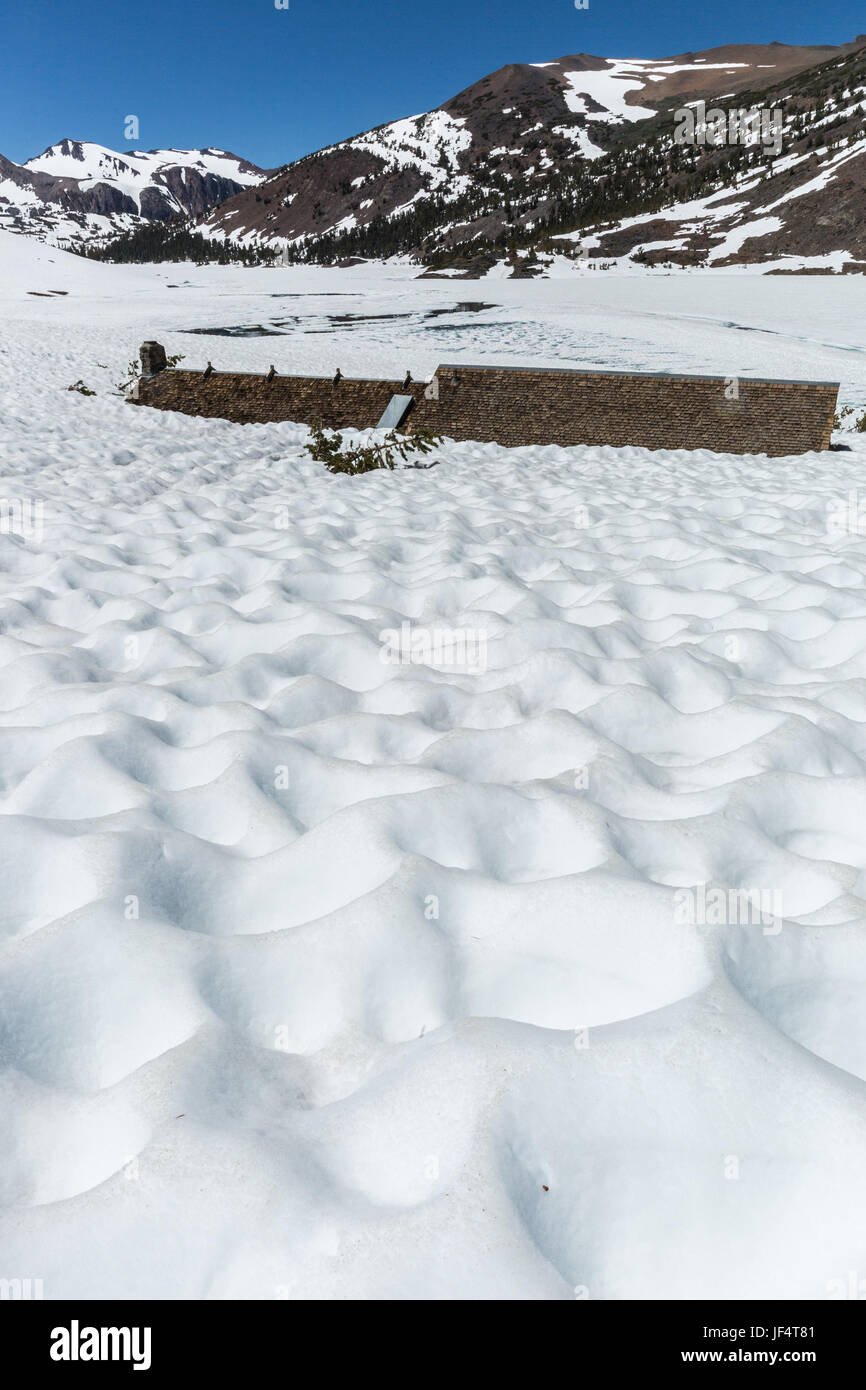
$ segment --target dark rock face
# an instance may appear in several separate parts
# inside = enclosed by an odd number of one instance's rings
[[[144,189],[140,196],[140,216],[147,221],[166,221],[177,215],[176,209],[159,187],[151,186]]]
[[[104,183],[98,183],[87,189],[80,189],[73,180],[56,180],[57,184],[63,186],[57,188],[57,199],[63,207],[81,213],[91,213],[103,215],[124,214],[136,216],[138,209],[133,199],[116,188]]]
[[[64,139],[57,146],[58,153],[68,158],[72,158],[83,163],[85,158],[83,142]]]
[[[161,178],[161,183],[187,215],[195,217],[204,217],[217,206],[243,189],[243,185],[230,179],[207,172],[203,173],[193,168],[174,167],[165,171]]]

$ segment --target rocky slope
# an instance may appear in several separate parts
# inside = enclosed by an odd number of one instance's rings
[[[270,179],[225,201],[204,220],[205,234],[244,242],[282,242],[297,256],[318,261],[406,254],[437,270],[475,275],[508,258],[517,273],[543,273],[546,256],[575,251],[575,231],[590,262],[632,259],[683,264],[829,257],[839,267],[864,260],[864,102],[866,98],[866,35],[839,47],[735,45],[661,60],[617,60],[582,54],[543,64],[513,64],[490,75],[431,112],[380,127],[288,165]],[[762,146],[684,147],[673,142],[676,110],[702,100],[712,107],[771,107],[784,113],[781,151]]]

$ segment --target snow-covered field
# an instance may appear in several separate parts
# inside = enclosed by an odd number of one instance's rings
[[[243,427],[135,409],[110,392],[146,337],[202,366],[424,376],[440,361],[503,361],[840,379],[842,402],[866,407],[865,282],[722,275],[466,284],[414,280],[411,272],[104,267],[0,233],[0,616],[1,941],[0,958],[0,1277],[42,1279],[46,1298],[828,1298],[866,1276],[866,434],[845,435],[851,450],[784,460],[622,450],[443,445],[431,470],[333,478],[303,452],[304,429],[287,424]],[[383,662],[383,631],[471,634],[474,660],[446,666]],[[271,327],[275,337],[200,336],[186,329]],[[461,298],[495,306],[453,313]],[[79,377],[96,395],[66,391]]]

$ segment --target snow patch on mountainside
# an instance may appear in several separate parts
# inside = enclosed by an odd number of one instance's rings
[[[445,111],[439,110],[397,121],[332,147],[336,150],[352,148],[373,155],[388,167],[416,169],[429,178],[433,188],[446,188],[452,197],[470,185],[470,180],[459,172],[459,155],[471,148],[472,138],[464,120],[453,117]]]
[[[564,74],[572,90],[565,97],[570,110],[578,114],[589,114],[593,120],[614,123],[652,118],[655,114],[654,109],[626,104],[625,97],[628,92],[641,89],[645,86],[646,78],[644,73],[634,78],[634,68],[640,64],[630,64],[609,60],[610,66],[606,71],[584,71]],[[587,104],[587,96],[594,104],[592,109]],[[594,106],[600,106],[603,110],[597,110]]]

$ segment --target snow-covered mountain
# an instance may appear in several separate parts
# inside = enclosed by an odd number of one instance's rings
[[[581,54],[546,63],[507,65],[431,112],[384,125],[290,164],[261,186],[245,190],[217,207],[203,222],[206,235],[250,244],[281,242],[305,259],[334,260],[407,254],[434,269],[476,275],[509,257],[517,273],[543,273],[544,255],[575,250],[572,232],[579,229],[590,258],[610,262],[625,257],[643,264],[663,258],[686,266],[714,259],[751,261],[789,256],[803,263],[829,255],[847,263],[866,262],[866,137],[862,119],[866,94],[866,34],[842,46],[734,45],[662,59],[613,59]],[[782,150],[676,145],[675,112],[703,101],[724,108],[771,108],[783,111]]]
[[[231,195],[267,179],[268,173],[231,153],[211,148],[202,150],[167,150],[118,152],[93,143],[65,139],[19,165],[0,156],[0,227],[27,233],[61,245],[79,240],[87,242],[137,227],[144,222],[161,221],[183,215],[201,218]]]

